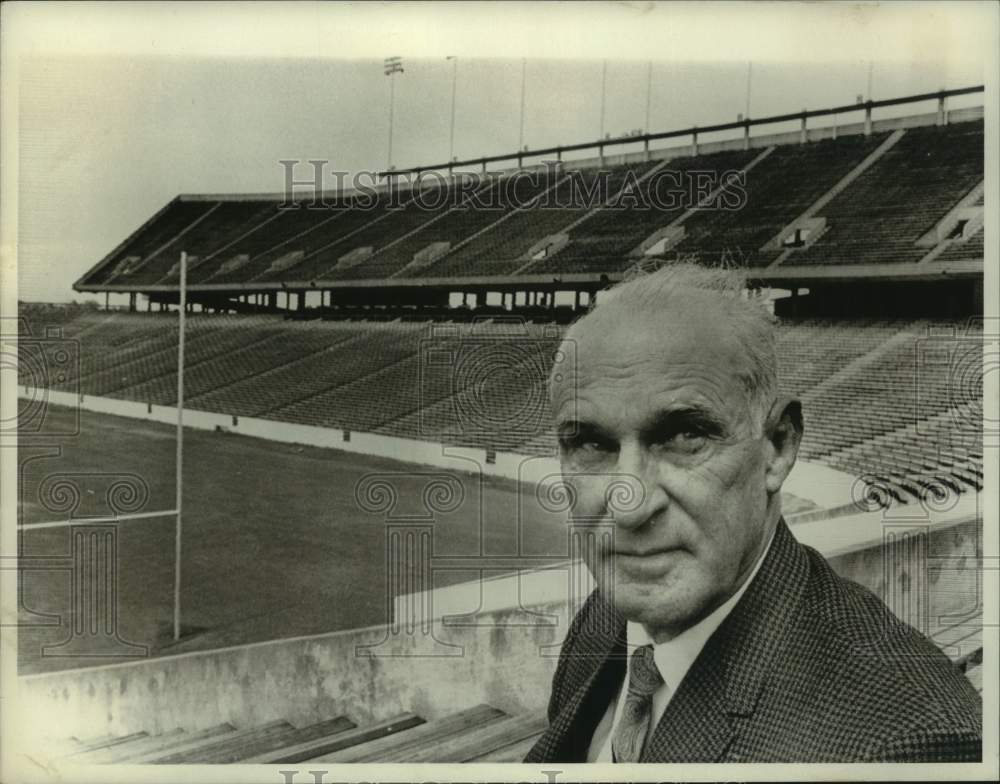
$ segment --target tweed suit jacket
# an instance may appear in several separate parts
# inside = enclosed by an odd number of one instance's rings
[[[798,543],[782,520],[759,572],[736,606],[708,641],[675,692],[660,721],[647,738],[641,762],[716,762],[981,761],[981,703],[978,693],[944,654],[921,634],[898,620],[872,592],[837,575],[818,552]],[[594,730],[621,684],[626,673],[625,620],[596,590],[573,620],[561,651],[548,708],[549,727],[526,756],[525,762],[585,762]]]

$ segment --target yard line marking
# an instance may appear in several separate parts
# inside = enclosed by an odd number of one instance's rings
[[[138,519],[143,519],[172,516],[177,515],[177,509],[160,511],[146,512],[127,515],[93,518],[78,518],[69,520],[30,524],[22,524],[18,526],[18,530],[30,530],[63,527],[75,525],[85,525],[109,522],[117,522]]]

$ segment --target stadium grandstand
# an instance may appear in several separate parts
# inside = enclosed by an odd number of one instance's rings
[[[546,402],[547,379],[566,327],[614,282],[674,260],[746,268],[753,295],[772,306],[778,323],[781,388],[802,400],[806,424],[799,481],[789,488],[789,521],[800,538],[824,552],[837,569],[925,619],[922,629],[982,688],[981,611],[967,564],[981,557],[978,491],[983,487],[982,390],[984,223],[984,128],[982,108],[947,109],[948,98],[982,91],[966,89],[531,152],[540,164],[526,167],[523,153],[383,173],[385,184],[370,191],[301,196],[178,195],[75,282],[75,291],[106,295],[106,308],[21,305],[22,335],[57,337],[79,346],[79,361],[58,361],[58,341],[21,341],[19,372],[24,422],[37,434],[58,406],[165,423],[175,421],[181,253],[187,254],[184,409],[190,427],[342,450],[359,458],[401,458],[437,471],[460,464],[480,477],[529,482],[532,499],[557,464]],[[261,639],[192,634],[175,649],[147,640],[157,657],[123,664],[90,660],[75,669],[40,667],[22,679],[43,712],[71,708],[77,718],[57,747],[67,760],[83,762],[519,761],[545,727],[544,696],[556,660],[537,651],[556,651],[574,602],[552,597],[573,548],[547,564],[497,560],[471,606],[457,591],[477,565],[458,559],[447,584],[414,576],[387,599],[394,612],[348,628],[289,630]],[[884,575],[886,522],[921,536],[930,576],[921,583],[914,571]],[[402,621],[410,602],[434,593],[434,635],[421,635]],[[452,684],[436,696],[411,679],[416,655],[428,682]],[[935,111],[879,119],[880,108],[928,105]],[[767,134],[767,124],[800,122],[798,131]],[[107,307],[111,295],[127,295],[127,307]],[[421,533],[438,548],[442,532]],[[222,695],[206,707],[205,688]],[[356,653],[381,647],[386,658]],[[510,160],[517,168],[487,171]]]

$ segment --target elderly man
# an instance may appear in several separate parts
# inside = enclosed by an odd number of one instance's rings
[[[529,762],[700,762],[979,761],[981,754],[981,704],[977,692],[933,644],[899,620],[870,591],[837,576],[819,553],[797,543],[781,515],[780,489],[795,462],[803,430],[799,402],[778,397],[774,337],[770,314],[743,295],[743,278],[730,272],[677,264],[620,285],[570,329],[565,340],[575,342],[576,370],[550,380],[564,478],[572,490],[574,519],[613,523],[612,543],[586,556],[597,587],[571,625],[561,652],[549,704],[550,726],[525,759]],[[636,502],[615,510],[610,483],[629,481]]]

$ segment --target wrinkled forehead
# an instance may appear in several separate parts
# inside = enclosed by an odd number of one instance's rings
[[[566,333],[564,354],[573,357],[573,363],[550,384],[550,394],[555,414],[566,403],[601,396],[621,399],[623,405],[650,402],[654,396],[661,405],[672,396],[704,397],[722,407],[745,398],[744,378],[749,370],[749,361],[731,322],[717,303],[694,295],[660,310],[631,310],[612,302],[602,306],[579,321]]]

